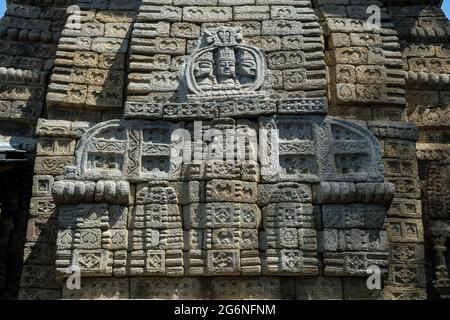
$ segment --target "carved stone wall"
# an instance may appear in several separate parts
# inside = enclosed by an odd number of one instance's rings
[[[388,213],[388,234],[390,249],[390,261],[389,274],[384,291],[384,297],[388,299],[422,299],[426,297],[425,264],[424,258],[422,212],[415,143],[419,137],[415,126],[407,122],[406,114],[405,79],[399,35],[393,26],[398,17],[396,11],[392,11],[388,2],[376,1],[365,1],[358,4],[346,1],[342,4],[333,4],[329,1],[318,1],[325,33],[328,39],[327,61],[330,80],[329,89],[330,113],[348,118],[367,121],[369,128],[380,141],[386,173],[386,180],[395,185],[395,197]],[[381,28],[369,24],[367,9],[372,4],[379,8]],[[405,2],[405,10],[408,11],[413,1]]]
[[[399,32],[400,36],[404,70],[407,70],[406,83],[407,114],[409,121],[413,122],[419,127],[419,137],[417,145],[417,154],[419,162],[419,172],[422,191],[427,261],[431,266],[427,274],[427,284],[431,298],[448,298],[450,293],[449,288],[449,277],[447,271],[450,262],[448,254],[448,222],[450,217],[448,208],[449,156],[449,132],[450,120],[449,116],[450,98],[449,86],[450,76],[450,52],[449,47],[450,23],[439,7],[416,3],[411,7],[393,7],[389,9],[400,18],[395,20],[395,27]]]
[[[242,29],[235,26],[205,26],[201,30],[196,46],[188,57],[178,57],[182,62],[176,75],[178,84],[172,87],[172,101],[154,101],[129,95],[123,120],[111,120],[88,129],[78,143],[74,165],[65,167],[64,179],[53,182],[52,194],[59,213],[56,261],[57,277],[66,278],[70,273],[70,266],[79,266],[83,277],[107,276],[114,277],[152,277],[155,286],[166,284],[166,277],[181,276],[202,286],[217,283],[217,276],[227,276],[220,282],[239,287],[246,283],[236,277],[267,276],[264,281],[283,282],[281,277],[316,276],[354,277],[365,276],[370,265],[377,264],[385,274],[389,265],[385,215],[394,191],[392,185],[384,182],[384,170],[379,143],[368,129],[356,123],[327,117],[327,100],[308,88],[309,80],[303,51],[287,52],[288,58],[275,59],[289,64],[278,66],[256,46],[247,43]],[[299,68],[281,72],[283,79],[294,71],[306,75],[297,79],[303,89],[292,96],[287,87],[277,91],[268,84],[271,67],[283,69],[290,66]],[[129,83],[128,93],[136,93],[138,88],[157,89],[159,85],[141,71],[146,83]],[[189,8],[146,7],[137,17],[142,20],[146,9],[152,14],[161,10],[192,13],[201,10]],[[162,50],[177,39],[161,38]],[[271,292],[274,297],[285,296],[280,286]],[[148,292],[138,293],[131,287],[130,296],[148,296]],[[275,25],[286,23],[273,13]],[[298,287],[306,291],[317,289],[315,285],[304,289],[300,280]],[[157,78],[167,83],[167,77],[161,73]],[[324,60],[315,67],[325,68]],[[208,293],[199,293],[200,297],[208,297]],[[240,292],[235,298],[246,298]],[[291,7],[292,13],[302,9]],[[214,277],[204,281],[198,277]],[[291,64],[299,57],[298,65]],[[296,297],[297,287],[291,294]]]
[[[5,93],[1,96],[1,134],[36,147],[25,148],[35,160],[32,187],[23,186],[24,193],[32,193],[19,299],[71,298],[208,298],[425,299],[427,285],[447,288],[448,247],[447,202],[446,113],[448,22],[436,9],[437,1],[399,1],[198,0],[83,0],[48,4],[12,1],[0,33],[8,46],[2,46],[0,76]],[[425,273],[424,232],[421,207],[426,214],[425,225],[434,244],[436,274]],[[373,264],[382,269],[384,291],[366,289],[367,268]],[[83,290],[69,290],[64,284],[72,265],[81,268]],[[381,29],[367,25],[367,7],[373,4],[381,8]],[[32,101],[33,117],[15,115],[13,110],[18,101]]]
[[[32,189],[34,158],[36,151],[36,141],[34,134],[36,123],[45,114],[45,96],[59,38],[66,20],[66,1],[14,1],[8,1],[5,15],[0,22],[0,141],[8,143],[14,148],[26,151],[25,157],[28,161],[15,171],[4,173],[2,177],[2,216],[0,220],[2,227],[0,234],[1,249],[0,262],[6,272],[6,278],[4,283],[0,284],[0,297],[9,299],[17,297],[18,286],[22,269],[24,252],[26,261],[28,247],[24,249],[28,216],[28,211]]]
[[[66,165],[73,164],[76,143],[87,128],[103,120],[120,117],[122,113],[122,96],[126,56],[129,34],[122,28],[131,28],[131,24],[137,12],[138,1],[57,1],[51,5],[44,5],[37,1],[25,4],[20,1],[13,1],[21,15],[29,9],[41,13],[32,18],[34,23],[16,21],[13,26],[31,30],[31,38],[22,38],[24,32],[10,31],[12,35],[20,36],[21,41],[31,41],[30,48],[39,48],[40,44],[33,44],[38,34],[46,41],[53,42],[53,51],[46,60],[41,59],[44,70],[48,72],[44,82],[41,103],[45,103],[43,114],[39,113],[36,131],[32,127],[30,135],[36,138],[33,186],[31,200],[29,206],[29,215],[19,296],[20,299],[55,299],[61,297],[61,286],[55,282],[55,261],[58,220],[54,202],[50,191],[54,181],[60,179]],[[53,22],[48,20],[56,19],[49,13],[54,14],[61,20]],[[18,135],[12,130],[12,136]],[[114,93],[114,99],[109,97]],[[70,5],[77,5],[79,9]]]

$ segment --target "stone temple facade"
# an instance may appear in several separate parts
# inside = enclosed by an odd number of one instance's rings
[[[450,23],[439,8],[439,0],[360,1],[353,0],[9,0],[7,12],[0,24],[0,297],[7,299],[111,299],[115,298],[176,299],[441,299],[450,298]],[[382,277],[382,288],[369,290],[366,283],[372,269]],[[70,290],[65,282],[80,271],[81,290]]]

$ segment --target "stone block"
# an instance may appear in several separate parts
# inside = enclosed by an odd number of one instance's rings
[[[187,6],[183,8],[183,21],[192,22],[202,23],[209,22],[223,22],[232,21],[233,16],[232,7],[226,7],[222,6],[218,7],[195,7]]]
[[[69,156],[74,154],[76,141],[71,139],[59,138],[39,138],[37,145],[37,153],[41,156],[57,156],[55,155]]]
[[[62,299],[71,300],[83,300],[87,299],[91,300],[106,300],[129,299],[129,280],[126,278],[83,278],[81,281],[81,290],[70,290],[64,285],[62,291]]]
[[[57,214],[55,209],[56,207],[52,198],[53,197],[33,197],[30,202],[30,217],[34,217],[48,218]]]
[[[263,275],[318,275],[319,272],[318,267],[319,262],[316,252],[309,252],[292,249],[269,249],[264,252],[262,260],[262,271]]]
[[[338,229],[347,228],[382,229],[385,224],[385,207],[382,205],[344,204],[346,205],[322,205],[322,219],[324,228],[336,228]]]
[[[390,285],[407,286],[414,286],[420,288],[426,288],[425,266],[416,264],[396,264],[392,263],[389,267],[389,277],[386,282]]]
[[[240,275],[240,254],[239,250],[208,250],[207,253],[207,273],[210,275]]]
[[[131,52],[137,54],[149,55],[158,54],[181,55],[185,54],[186,50],[186,40],[179,38],[158,38],[141,39],[137,39],[131,43]]]
[[[382,275],[387,273],[388,269],[388,260],[389,252],[358,252],[324,252],[323,254],[324,276],[346,276],[367,277],[368,267],[374,265],[379,267]]]
[[[236,180],[212,180],[207,182],[206,189],[206,202],[228,202],[251,203],[255,203],[257,198],[257,184],[252,182],[247,182]]]
[[[212,299],[289,299],[293,299],[295,296],[295,286],[293,282],[287,279],[279,278],[270,278],[261,277],[257,278],[244,278],[239,280],[235,278],[225,279],[215,279],[211,281]]]
[[[23,267],[21,280],[20,285],[21,288],[29,288],[52,289],[60,289],[59,285],[55,282],[55,270],[54,265],[24,265]]]
[[[296,202],[303,203],[312,202],[312,193],[310,185],[295,183],[279,183],[277,184],[262,184],[258,185],[258,204],[261,206],[265,206],[271,203]]]
[[[387,228],[390,240],[396,242],[409,242],[418,243],[423,242],[423,225],[421,219],[407,219],[391,218],[388,222],[388,226]]]
[[[178,23],[173,23],[170,30],[170,35],[173,37],[179,38],[196,39],[200,36],[200,26],[193,23],[182,22]]]
[[[314,222],[315,218],[312,204],[302,203],[272,203],[263,208],[263,220],[264,228],[315,228]]]
[[[165,37],[169,36],[171,26],[169,22],[145,22],[147,23],[136,22],[133,29],[132,36],[138,38],[148,38],[161,37]]]
[[[70,156],[61,156],[57,157],[53,156],[37,156],[35,162],[35,167],[34,172],[39,175],[63,175],[65,167],[72,165],[74,161],[74,157]]]
[[[288,35],[301,35],[303,30],[302,24],[300,21],[274,20],[267,20],[262,22],[262,26],[261,33],[263,35],[287,36]]]
[[[383,295],[382,290],[375,289],[371,290],[367,287],[366,283],[367,279],[365,278],[357,279],[359,278],[343,278],[343,284],[344,300],[383,300]]]
[[[134,277],[130,279],[130,299],[170,299],[174,300],[183,299],[204,299],[209,297],[209,291],[204,289],[202,278],[190,278],[186,277],[178,279],[176,278],[153,278],[145,277],[147,278]]]
[[[233,9],[233,16],[234,20],[260,20],[262,21],[271,19],[270,18],[270,7],[268,6],[256,6],[252,5],[254,6],[235,6]]]
[[[141,11],[137,20],[146,22],[149,21],[181,21],[182,13],[182,9],[178,7],[172,6],[161,6],[145,5],[141,7]]]
[[[21,288],[19,289],[18,298],[20,300],[57,300],[61,299],[61,290],[42,289],[26,288]]]
[[[183,206],[183,226],[188,229],[193,228],[203,229],[210,228],[214,229],[219,228],[253,228],[257,229],[261,223],[261,213],[259,208],[254,204],[223,202],[221,203],[206,203],[194,204]]]
[[[346,230],[326,229],[319,233],[318,238],[319,246],[321,251],[355,251],[378,252],[386,252],[388,249],[388,243],[387,234],[385,231],[375,230],[368,230],[354,229]]]
[[[49,175],[38,175],[33,177],[33,196],[38,197],[47,197],[51,196],[51,189],[54,182],[54,177]]]
[[[384,299],[387,300],[427,300],[427,294],[425,289],[419,288],[399,286],[388,286],[383,289],[384,295]]]
[[[343,300],[343,284],[341,278],[325,277],[319,277],[315,278],[296,278],[296,299],[301,300]]]
[[[277,51],[282,49],[282,42],[280,38],[281,37],[271,36],[258,36],[256,37],[248,37],[247,40],[247,44],[257,47],[262,51],[268,52]]]

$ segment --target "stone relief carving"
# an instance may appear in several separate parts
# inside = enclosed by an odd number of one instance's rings
[[[273,116],[259,119],[260,131],[258,136],[256,123],[246,120],[220,119],[202,125],[200,142],[189,135],[192,124],[137,120],[108,121],[89,129],[83,136],[77,150],[76,165],[66,169],[66,180],[53,182],[53,199],[62,211],[79,210],[88,212],[72,224],[64,222],[64,214],[60,214],[58,238],[62,243],[57,249],[60,275],[71,264],[80,265],[84,275],[152,275],[156,276],[205,275],[316,275],[319,271],[318,251],[343,259],[341,266],[326,266],[331,273],[363,275],[363,269],[353,270],[353,252],[356,248],[363,264],[367,265],[367,254],[374,250],[382,261],[386,260],[385,208],[374,204],[387,204],[392,200],[393,188],[384,182],[379,146],[368,131],[348,121],[318,116]],[[119,228],[108,225],[113,210],[119,208],[131,223]],[[366,245],[356,246],[343,240],[348,238],[342,229],[360,235]],[[354,209],[340,208],[336,204],[350,202],[362,203]],[[192,161],[191,150],[198,150],[203,158]],[[325,203],[322,214],[314,209],[314,203]],[[99,220],[90,227],[86,224],[90,215]],[[318,233],[317,214],[326,229]],[[238,151],[232,158],[226,158],[230,149]],[[232,145],[228,144],[226,133],[232,133]],[[267,141],[266,132],[277,139]],[[315,185],[313,197],[310,183]],[[347,253],[335,253],[338,249]]]
[[[180,124],[157,122],[128,121],[112,120],[89,129],[83,137],[76,154],[76,167],[66,167],[66,175],[72,178],[88,180],[107,180],[130,179],[130,181],[167,180],[178,180],[180,176],[182,158],[174,156],[173,153],[183,149],[183,136],[177,134],[176,130],[180,128]]]
[[[368,130],[358,126],[351,122],[329,117],[293,117],[280,117],[261,118],[260,122],[262,138],[267,141],[267,145],[262,145],[260,149],[261,169],[263,173],[262,177],[263,181],[274,182],[285,180],[314,182],[323,181],[383,181],[384,169],[381,159],[381,154],[378,142]]]
[[[349,121],[329,117],[311,116],[276,116],[260,118],[259,140],[254,125],[246,121],[237,122],[237,127],[218,126],[208,127],[226,134],[229,129],[235,133],[231,137],[233,146],[239,147],[237,135],[240,131],[242,138],[253,141],[251,148],[259,150],[262,171],[261,178],[266,182],[293,181],[314,182],[331,181],[382,182],[384,171],[378,142],[369,131]],[[66,167],[66,175],[69,179],[94,180],[127,180],[131,182],[154,180],[178,181],[181,177],[183,167],[192,166],[192,157],[191,148],[194,143],[190,131],[186,130],[183,123],[159,122],[132,120],[112,120],[89,129],[85,134],[77,150],[76,166]],[[221,137],[221,150],[218,160],[225,163],[227,151]],[[214,160],[214,156],[205,149],[201,154],[201,161]],[[203,135],[199,138],[211,139]],[[247,153],[243,158],[249,160]]]
[[[187,60],[184,79],[189,95],[186,103],[128,104],[125,111],[125,119],[103,122],[85,131],[77,148],[75,164],[65,169],[65,180],[51,181],[53,199],[60,212],[57,253],[59,276],[65,276],[65,268],[73,264],[81,267],[83,275],[147,276],[319,275],[321,264],[329,275],[363,275],[368,264],[374,259],[387,266],[387,243],[384,206],[393,199],[392,185],[384,183],[384,171],[378,141],[367,129],[350,121],[326,116],[327,108],[326,98],[295,98],[267,99],[261,90],[265,74],[264,57],[258,49],[244,44],[240,28],[231,27],[207,28],[201,38],[201,45]],[[355,202],[353,207],[339,207],[347,202]],[[326,258],[321,262],[319,252]]]
[[[254,47],[243,44],[243,37],[240,28],[226,27],[206,29],[201,40],[200,48],[193,52],[193,54],[188,58],[185,71],[186,83],[191,94],[206,96],[234,95],[243,93],[250,94],[260,89],[264,81],[264,73],[265,65],[264,58],[260,50]]]

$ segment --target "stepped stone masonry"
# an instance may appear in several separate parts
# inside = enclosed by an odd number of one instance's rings
[[[27,1],[11,0],[0,26],[0,140],[0,175],[0,297],[26,299],[276,299],[444,299],[450,297],[450,266],[449,137],[450,25],[436,1],[214,0],[143,0]],[[381,278],[383,288],[370,290],[365,283],[375,267]],[[82,290],[70,290],[65,283],[75,270],[80,271]],[[372,26],[367,8],[372,5],[379,9],[381,26]]]

